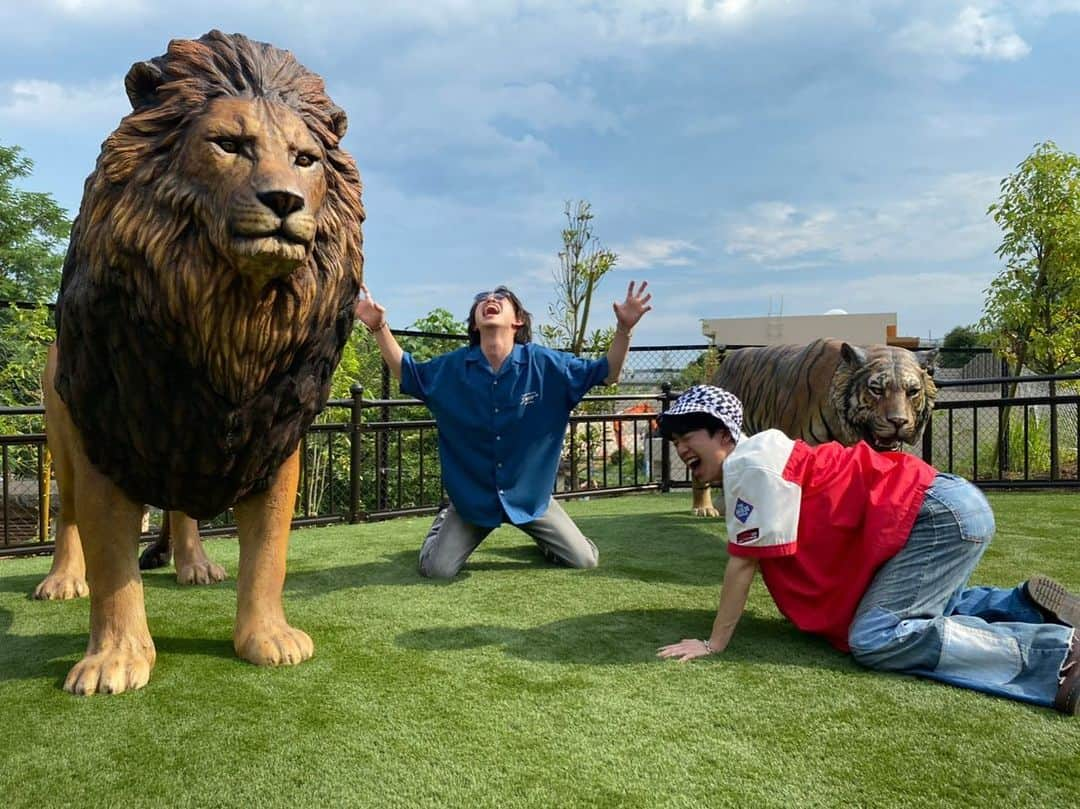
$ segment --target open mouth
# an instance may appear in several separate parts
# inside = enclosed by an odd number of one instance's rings
[[[490,316],[497,315],[501,312],[501,308],[496,302],[488,302],[482,309],[482,316]]]

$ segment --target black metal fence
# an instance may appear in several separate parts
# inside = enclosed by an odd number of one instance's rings
[[[923,434],[921,456],[937,468],[970,478],[983,488],[1038,487],[1079,487],[1078,460],[1080,456],[1080,374],[1052,376],[990,377],[978,379],[935,380],[940,392],[932,418]]]
[[[304,439],[294,526],[364,521],[435,512],[446,499],[439,465],[436,424],[420,401],[382,396],[366,399],[363,387],[355,386],[350,399],[332,400]],[[911,448],[940,469],[964,475],[984,487],[1080,487],[1078,421],[1080,410],[1080,373],[1072,376],[938,380],[941,395],[920,447]],[[618,392],[586,397],[571,417],[553,495],[559,498],[689,487],[689,474],[656,431],[656,414],[666,408],[676,390],[707,378],[715,361],[715,350],[708,346],[665,346],[633,349]],[[0,556],[51,551],[50,526],[56,512],[57,491],[50,474],[40,407],[0,408]],[[199,526],[204,535],[236,531],[231,511]],[[153,512],[145,529],[151,533],[159,516]],[[389,381],[379,394],[390,391]]]
[[[366,521],[413,514],[434,513],[446,500],[439,466],[436,425],[421,402],[411,399],[367,399],[361,386],[355,386],[352,399],[330,401],[321,419],[314,424],[301,445],[301,467],[294,526]],[[571,418],[554,492],[556,498],[660,489],[666,477],[663,459],[667,452],[655,429],[656,414],[671,399],[670,393],[588,396]],[[0,556],[51,551],[50,526],[56,515],[58,492],[49,468],[44,432],[0,435]],[[234,532],[235,526],[231,510],[199,526],[204,535]],[[7,423],[20,417],[40,422],[44,412],[42,407],[0,408],[0,419]],[[161,516],[154,511],[143,527],[149,537]]]

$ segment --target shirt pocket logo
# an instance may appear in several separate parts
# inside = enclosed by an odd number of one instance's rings
[[[539,397],[538,393],[534,392],[528,392],[523,394],[520,401],[520,406],[526,406],[536,401]]]

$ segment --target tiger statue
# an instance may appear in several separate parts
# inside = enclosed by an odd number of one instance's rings
[[[937,349],[917,352],[886,345],[856,346],[837,339],[818,339],[806,345],[780,345],[732,350],[725,355],[710,383],[734,393],[743,402],[743,433],[750,435],[772,427],[812,445],[833,441],[852,446],[861,440],[880,451],[895,451],[918,440],[932,412],[937,392],[930,371]],[[721,516],[712,502],[709,484],[693,484],[693,514],[700,516]]]

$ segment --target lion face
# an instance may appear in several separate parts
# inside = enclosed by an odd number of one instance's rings
[[[208,198],[200,208],[208,214],[203,223],[220,255],[232,259],[238,271],[259,290],[272,279],[286,275],[310,258],[317,230],[317,216],[327,192],[323,149],[298,114],[284,105],[267,100],[224,97],[211,100],[204,114],[193,121],[180,151],[178,171]]]
[[[912,444],[917,440],[930,415],[936,395],[936,388],[927,370],[933,355],[928,352],[918,355],[899,347],[879,346],[863,349],[845,343],[842,347],[839,387],[842,399],[837,405],[840,414],[859,438],[882,452],[899,450],[902,444]]]

